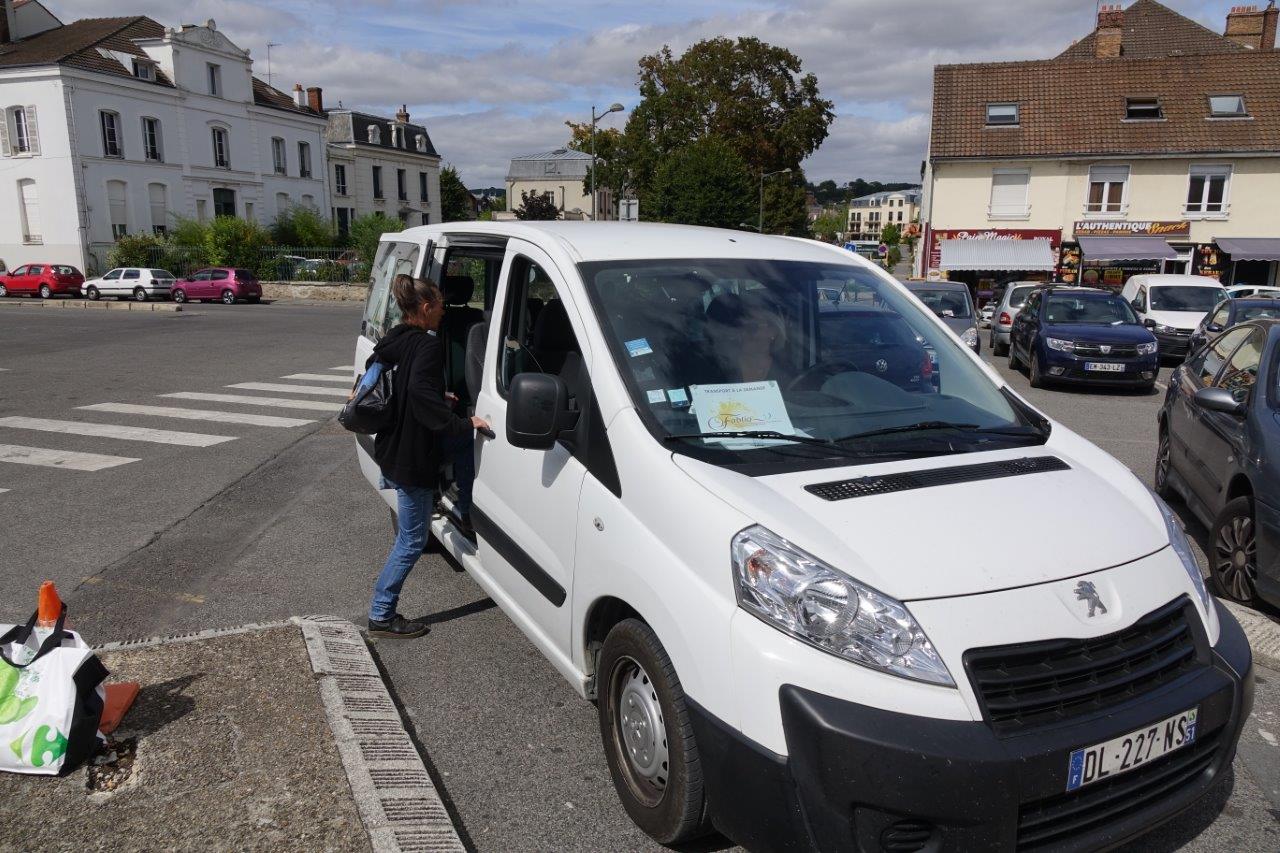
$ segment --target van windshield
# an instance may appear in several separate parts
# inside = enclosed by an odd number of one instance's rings
[[[1223,288],[1210,286],[1193,286],[1153,286],[1150,291],[1150,311],[1162,311],[1207,312],[1228,295]]]
[[[951,333],[941,328],[890,278],[853,264],[730,259],[590,262],[579,266],[610,347],[638,410],[654,435],[676,450],[717,464],[789,466],[978,451],[1043,442],[1045,434],[1038,418],[995,385]]]

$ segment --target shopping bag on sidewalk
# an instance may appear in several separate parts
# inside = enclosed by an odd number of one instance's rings
[[[104,701],[103,683],[109,673],[77,633],[64,628],[65,605],[52,629],[37,629],[36,613],[23,625],[0,625],[0,770],[31,774],[61,775],[70,772],[93,754],[97,744],[97,732]]]

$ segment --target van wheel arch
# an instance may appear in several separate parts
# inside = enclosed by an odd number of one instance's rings
[[[633,619],[650,624],[643,616],[624,600],[613,596],[606,596],[597,600],[590,606],[584,624],[583,644],[585,669],[589,676],[587,691],[588,698],[594,701],[597,697],[598,663],[599,655],[605,639],[614,626],[627,619]]]

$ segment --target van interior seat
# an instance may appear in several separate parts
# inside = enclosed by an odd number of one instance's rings
[[[465,401],[472,399],[467,387],[465,366],[469,330],[474,325],[485,321],[484,312],[468,304],[474,292],[474,280],[468,276],[447,275],[443,277],[441,288],[446,306],[438,331],[443,345],[445,357],[446,387]]]
[[[534,323],[529,348],[543,372],[561,375],[568,353],[580,353],[580,349],[571,325],[564,303],[559,299],[552,299],[545,304]]]

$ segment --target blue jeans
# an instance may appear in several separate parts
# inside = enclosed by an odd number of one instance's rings
[[[472,504],[472,495],[475,476],[475,454],[474,450],[475,438],[474,430],[468,429],[462,436],[442,439],[442,450],[445,456],[451,459],[454,478],[458,494],[456,509],[461,517],[469,517]]]
[[[397,533],[395,541],[377,580],[369,613],[370,620],[387,621],[394,617],[401,589],[407,576],[422,554],[429,532],[429,526],[434,500],[434,489],[422,487],[402,487],[384,477],[381,486],[397,489]]]

